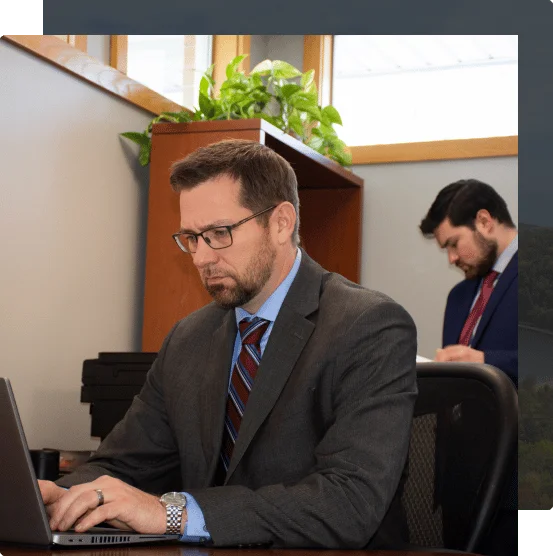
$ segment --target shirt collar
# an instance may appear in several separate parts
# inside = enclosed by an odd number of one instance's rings
[[[301,249],[297,249],[296,257],[292,268],[284,279],[276,289],[263,304],[256,313],[252,315],[244,309],[240,307],[235,308],[235,314],[237,325],[243,318],[251,319],[255,317],[262,318],[271,322],[275,321],[284,300],[299,269],[301,258]]]
[[[501,254],[496,261],[493,267],[493,270],[499,273],[503,273],[506,268],[514,255],[518,250],[518,233],[506,248]]]

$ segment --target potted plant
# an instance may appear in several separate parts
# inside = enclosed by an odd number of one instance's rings
[[[140,164],[144,166],[150,162],[152,125],[164,121],[177,123],[199,121],[258,118],[264,119],[284,132],[292,135],[316,151],[344,166],[351,166],[351,156],[344,142],[338,138],[333,124],[343,125],[338,111],[330,105],[323,108],[318,103],[318,94],[314,79],[314,69],[303,73],[287,62],[266,60],[258,64],[247,75],[237,68],[246,55],[240,55],[233,59],[226,68],[226,79],[221,85],[218,97],[214,95],[213,64],[204,74],[199,85],[198,107],[193,110],[184,109],[180,112],[164,112],[152,119],[144,132],[127,132],[120,134],[140,145],[139,158]]]

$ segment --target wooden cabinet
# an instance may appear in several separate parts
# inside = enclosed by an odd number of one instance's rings
[[[322,156],[295,139],[262,120],[254,119],[182,124],[157,124],[153,128],[148,217],[144,312],[142,344],[143,351],[156,351],[175,322],[211,301],[189,256],[179,250],[170,236],[180,228],[178,195],[173,192],[169,183],[170,166],[199,147],[225,139],[234,138],[254,140],[270,147],[290,162],[298,178],[300,205],[300,228],[301,244],[308,254],[328,270],[337,272],[358,283],[360,273],[361,227],[363,180],[334,162]]]

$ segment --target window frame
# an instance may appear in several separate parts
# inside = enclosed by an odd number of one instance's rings
[[[352,161],[353,165],[443,160],[514,156],[518,156],[518,135],[492,137],[405,143],[356,146],[349,147],[352,154]],[[333,35],[304,35],[304,46],[303,71],[315,68],[315,80],[319,93],[319,101],[323,106],[332,102]],[[326,96],[321,92],[325,90],[329,90]]]
[[[240,54],[248,54],[248,56],[239,66],[240,69],[248,72],[250,68],[249,60],[251,40],[251,35],[213,35],[212,52],[212,63],[215,64],[213,75],[214,80],[216,84],[214,92],[217,93],[222,82],[226,80],[226,67],[231,60]],[[127,69],[128,35],[110,35],[110,65],[126,75]]]
[[[74,47],[84,52],[88,51],[87,50],[87,35],[58,35],[54,36]]]

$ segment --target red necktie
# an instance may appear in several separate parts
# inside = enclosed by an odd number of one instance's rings
[[[480,293],[472,309],[469,314],[461,332],[459,339],[459,344],[466,345],[470,345],[474,330],[480,319],[483,313],[494,288],[494,282],[499,273],[495,271],[490,271],[484,278],[480,292]]]
[[[261,358],[260,340],[271,322],[257,317],[251,321],[243,320],[239,323],[239,327],[242,343],[241,350],[233,370],[229,388],[221,454],[221,459],[226,472],[228,468],[245,409]]]

